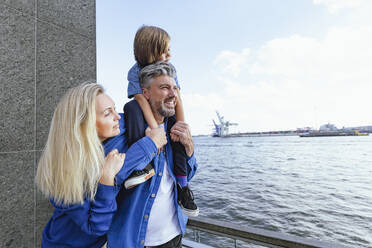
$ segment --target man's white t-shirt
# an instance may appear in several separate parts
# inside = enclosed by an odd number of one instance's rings
[[[158,191],[156,196],[150,213],[149,220],[146,232],[145,242],[145,246],[157,246],[166,243],[181,233],[180,227],[178,221],[174,201],[174,184],[172,179],[168,172],[167,162],[165,160],[163,173]]]

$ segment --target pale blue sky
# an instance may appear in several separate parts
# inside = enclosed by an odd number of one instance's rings
[[[308,126],[317,127],[327,121],[339,126],[372,124],[371,117],[366,118],[362,112],[356,113],[358,106],[372,103],[362,94],[354,94],[347,88],[352,85],[353,90],[364,91],[371,88],[367,81],[367,66],[371,68],[370,53],[364,51],[369,48],[367,44],[372,38],[369,27],[372,27],[368,12],[372,4],[362,0],[298,0],[246,0],[222,1],[218,0],[186,1],[150,1],[98,0],[96,8],[97,12],[97,66],[98,82],[105,86],[109,95],[114,99],[119,110],[128,99],[126,92],[127,83],[126,76],[129,69],[135,63],[133,55],[133,41],[136,30],[143,24],[159,26],[167,31],[171,36],[172,62],[177,69],[187,120],[194,134],[208,134],[211,130],[212,118],[216,119],[214,110],[219,110],[226,119],[240,123],[233,131],[258,131],[286,129]],[[358,61],[363,65],[356,67],[354,61]]]

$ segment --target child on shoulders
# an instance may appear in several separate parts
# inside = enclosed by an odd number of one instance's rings
[[[142,68],[150,64],[160,61],[169,62],[171,57],[170,48],[170,37],[166,31],[158,27],[150,26],[142,26],[136,33],[134,41],[134,52],[136,63],[128,72],[128,97],[136,100],[128,102],[124,107],[124,115],[126,126],[126,136],[129,147],[139,139],[145,136],[145,121],[151,129],[158,128],[158,125],[153,114],[149,103],[142,93],[139,81],[139,73]],[[177,121],[185,121],[184,112],[180,94],[180,88],[177,78],[175,74],[175,81],[177,85],[177,91],[178,95],[175,109],[176,115],[168,118],[167,131],[171,137],[171,144],[173,153],[174,171],[177,180],[178,202],[184,213],[190,216],[197,216],[199,211],[194,201],[193,193],[188,186],[187,177],[187,157],[184,146],[170,133],[172,127]],[[130,188],[144,182],[153,176],[155,172],[151,162],[144,170],[136,171],[129,177],[125,183],[125,188]]]

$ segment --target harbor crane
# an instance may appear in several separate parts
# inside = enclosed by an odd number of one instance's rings
[[[215,132],[213,135],[213,137],[221,137],[228,136],[229,134],[229,127],[234,125],[238,125],[238,123],[232,123],[228,121],[224,121],[224,117],[220,115],[220,114],[217,110],[216,112],[219,122],[219,124],[214,121],[216,120],[212,119],[212,120],[214,124],[215,128]]]

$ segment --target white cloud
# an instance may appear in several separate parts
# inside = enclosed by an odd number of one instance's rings
[[[253,65],[252,73],[257,73],[268,74],[274,76],[281,76],[287,78],[307,81],[311,78],[317,81],[316,84],[348,84],[352,79],[355,83],[369,81],[371,64],[372,52],[371,46],[372,38],[372,25],[367,27],[353,28],[336,28],[330,29],[324,40],[318,40],[308,37],[294,36],[283,39],[277,39],[270,41],[259,49],[256,61]]]
[[[225,72],[229,73],[235,77],[239,76],[239,74],[245,65],[246,65],[248,56],[250,55],[250,48],[245,48],[247,49],[243,49],[241,53],[226,50],[221,52],[220,52],[214,61],[214,65],[221,69],[224,73]]]
[[[191,124],[194,133],[208,133],[211,129],[205,127],[213,123],[210,119],[215,117],[214,110],[219,110],[228,120],[239,123],[238,131],[249,131],[294,129],[298,127],[311,126],[318,128],[321,124],[328,122],[341,126],[372,125],[372,115],[366,114],[366,110],[372,105],[370,94],[372,90],[372,78],[371,74],[372,62],[372,24],[358,27],[345,27],[331,28],[323,40],[296,35],[285,38],[270,40],[256,50],[244,49],[239,53],[231,51],[223,51],[215,57],[220,73],[216,75],[211,75],[211,79],[223,81],[223,87],[220,91],[206,95],[188,95],[184,97],[186,113],[192,113]],[[205,119],[205,124],[199,121]]]
[[[330,13],[334,14],[339,12],[340,10],[345,9],[350,9],[359,8],[363,6],[363,4],[367,3],[370,0],[313,0],[313,3],[319,5],[325,5]]]

